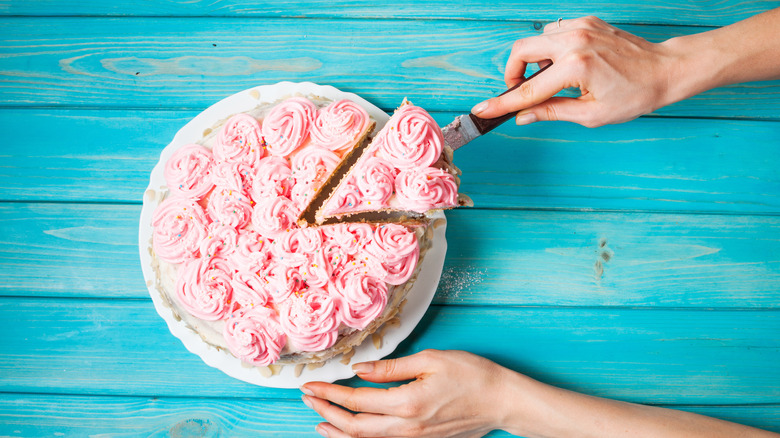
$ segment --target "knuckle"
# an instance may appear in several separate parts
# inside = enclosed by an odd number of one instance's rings
[[[554,105],[547,105],[544,109],[546,117],[547,120],[551,121],[555,121],[559,120],[559,118],[556,109]]]
[[[384,371],[385,375],[394,375],[395,372],[397,368],[397,360],[395,359],[390,359],[384,362]]]
[[[579,28],[571,30],[568,35],[574,45],[579,46],[588,46],[592,44],[594,40],[594,33],[591,29],[583,28]]]
[[[517,88],[517,92],[523,99],[528,100],[532,100],[535,90],[533,84],[532,86],[532,81],[526,81]]]
[[[416,437],[425,435],[426,430],[425,426],[420,423],[413,422],[404,425],[400,429],[401,436],[410,437]]]
[[[349,392],[344,400],[343,406],[348,409],[352,411],[360,411],[360,403],[359,403],[356,391],[353,387]]]
[[[523,39],[519,39],[513,42],[512,49],[513,52],[521,50],[526,44],[525,40]]]
[[[409,401],[402,406],[400,414],[404,418],[413,418],[417,417],[421,414],[422,410],[422,404],[416,401]]]

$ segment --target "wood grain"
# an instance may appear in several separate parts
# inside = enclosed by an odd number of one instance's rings
[[[369,3],[348,0],[332,1],[289,1],[201,0],[189,1],[165,0],[147,1],[136,4],[90,0],[76,2],[65,0],[39,0],[33,3],[19,0],[0,0],[0,15],[52,16],[141,16],[256,17],[296,17],[382,19],[391,18],[492,20],[510,21],[533,20],[549,22],[560,16],[567,18],[589,15],[597,15],[610,22],[622,23],[633,22],[660,24],[682,24],[697,23],[704,26],[725,25],[777,6],[776,2],[765,0],[746,2],[739,0],[717,2],[717,7],[707,2],[687,1],[673,2],[657,0],[622,4],[618,8],[614,2],[588,2],[566,1],[552,3],[536,1],[515,2],[506,0],[494,1],[486,8],[484,2],[473,0],[456,2],[437,0],[422,4],[410,0],[396,1],[379,0]]]
[[[394,109],[404,97],[429,110],[467,112],[475,103],[504,91],[503,70],[513,40],[540,33],[531,22],[398,20],[264,19],[260,22],[250,19],[145,18],[141,20],[113,18],[11,18],[0,19],[0,77],[0,102],[12,106],[68,106],[111,108],[143,107],[159,109],[202,108],[243,89],[284,80],[316,82],[355,92],[386,109]],[[736,85],[718,89],[657,111],[659,115],[708,117],[738,117],[777,119],[780,94],[780,81]],[[701,27],[625,25],[624,29],[653,41],[703,31]]]
[[[727,308],[777,308],[780,296],[780,218],[759,216],[637,214],[470,210],[448,211],[448,254],[435,302],[448,305],[505,306],[533,305],[552,306],[621,306]],[[7,296],[99,297],[149,298],[139,264],[136,229],[140,212],[139,206],[76,204],[13,204],[0,205],[0,233],[3,237],[0,267],[4,280],[0,287],[0,294]]]
[[[322,419],[296,399],[241,399],[114,397],[7,394],[0,394],[0,433],[9,436],[131,436],[189,438],[227,436],[236,438],[249,437],[294,436],[320,437],[313,429]],[[685,410],[780,432],[780,405],[757,405],[753,406],[684,406]],[[511,436],[498,430],[487,436]]]
[[[461,149],[455,154],[455,162],[463,171],[461,191],[471,196],[478,208],[546,208],[592,210],[629,210],[687,212],[780,213],[780,167],[774,161],[780,136],[780,123],[749,121],[670,120],[645,118],[621,125],[607,126],[595,130],[568,123],[544,123],[522,127],[508,124]],[[160,153],[181,127],[198,113],[191,111],[179,111],[7,109],[0,111],[0,125],[20,128],[7,130],[0,155],[0,199],[13,201],[140,202]],[[447,125],[456,113],[433,113],[440,125]]]
[[[413,334],[393,354],[406,355],[428,348],[467,350],[546,382],[595,395],[656,404],[738,404],[777,403],[780,398],[780,342],[775,334],[780,330],[780,312],[773,310],[749,311],[565,308],[432,306]],[[231,378],[203,363],[168,332],[164,322],[155,312],[151,301],[125,300],[1,298],[0,303],[0,334],[5,344],[0,354],[0,392],[19,392],[153,396],[244,397],[298,398],[298,391],[258,387]]]

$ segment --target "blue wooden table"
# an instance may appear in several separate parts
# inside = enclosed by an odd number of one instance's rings
[[[653,41],[712,29],[780,5],[777,1],[723,1],[714,6],[692,1],[605,2],[565,0],[561,2],[494,1],[489,8],[478,2],[430,1],[424,8],[413,0],[301,2],[151,0],[142,2],[0,0],[0,437],[69,436],[313,436],[319,417],[301,404],[299,391],[257,387],[228,377],[185,350],[153,308],[139,266],[137,234],[142,195],[162,149],[189,119],[217,100],[244,89],[283,80],[318,82],[356,93],[389,112],[405,97],[430,111],[441,125],[503,89],[503,67],[514,39],[537,34],[548,21],[591,14]],[[548,383],[594,395],[684,409],[780,432],[780,81],[736,85],[714,90],[626,124],[590,129],[567,123],[541,123],[523,127],[506,126],[458,151],[455,160],[464,172],[462,188],[477,206],[447,213],[449,248],[441,283],[427,316],[395,355],[406,355],[427,348],[469,350]]]

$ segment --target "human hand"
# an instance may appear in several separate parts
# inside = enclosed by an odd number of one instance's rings
[[[321,382],[308,382],[301,387],[304,402],[328,421],[317,426],[317,432],[331,438],[391,436],[438,437],[478,437],[500,427],[507,413],[504,392],[507,386],[507,378],[512,372],[484,358],[462,351],[426,350],[408,357],[356,364],[353,368],[361,379],[373,382],[387,382],[416,379],[400,386],[389,388],[353,388]],[[357,412],[353,414],[342,408]]]
[[[616,28],[595,17],[586,17],[547,24],[542,35],[516,40],[506,65],[505,80],[508,89],[522,81],[528,63],[539,63],[542,67],[552,61],[553,65],[544,72],[511,92],[476,105],[472,112],[482,118],[498,117],[513,111],[521,110],[516,117],[517,124],[522,125],[541,120],[561,120],[570,121],[589,127],[628,121],[675,101],[671,91],[674,85],[671,78],[676,58],[663,44],[655,44]],[[570,87],[578,87],[582,93],[578,98],[553,97],[557,92]]]

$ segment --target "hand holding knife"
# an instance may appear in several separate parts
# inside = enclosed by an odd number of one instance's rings
[[[454,121],[442,129],[446,145],[455,150],[478,137],[491,131],[508,120],[514,117],[519,111],[514,111],[499,117],[487,119],[481,118],[471,113],[456,117]],[[553,64],[549,64],[528,77],[503,93],[501,95],[511,92],[527,81],[532,79],[540,74]]]

